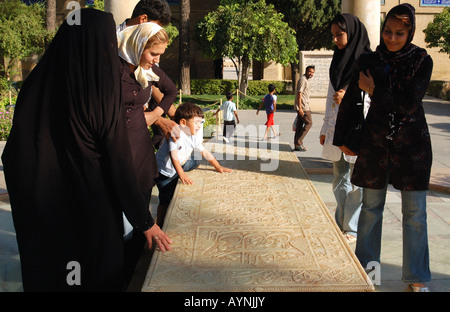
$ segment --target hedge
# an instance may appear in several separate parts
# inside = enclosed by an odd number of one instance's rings
[[[427,93],[428,95],[445,100],[450,101],[450,82],[442,81],[431,81],[428,88]]]
[[[191,82],[191,94],[196,95],[204,94],[215,95],[224,95],[228,91],[232,91],[235,93],[236,89],[238,89],[238,84],[237,80],[211,79],[192,79]],[[268,85],[272,83],[275,85],[277,94],[286,94],[287,82],[281,81],[270,81],[250,80],[248,86],[247,91],[247,95],[259,95],[268,93]]]

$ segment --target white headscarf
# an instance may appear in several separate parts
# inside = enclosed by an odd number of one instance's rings
[[[117,34],[118,38],[118,42],[119,56],[129,63],[137,67],[134,73],[137,81],[139,82],[144,89],[148,87],[148,81],[159,81],[159,76],[156,75],[151,68],[148,71],[140,66],[140,59],[148,40],[163,28],[157,24],[152,22],[148,22],[128,27]]]

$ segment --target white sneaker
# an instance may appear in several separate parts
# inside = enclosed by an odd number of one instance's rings
[[[224,137],[223,136],[223,140],[225,143],[229,143],[230,141],[228,138]]]

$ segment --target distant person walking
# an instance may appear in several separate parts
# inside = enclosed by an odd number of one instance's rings
[[[274,115],[276,111],[276,107],[277,97],[275,94],[276,88],[274,84],[270,84],[269,83],[268,88],[269,93],[265,95],[256,113],[258,115],[259,112],[262,106],[265,106],[266,113],[267,115],[266,130],[264,136],[261,140],[267,140],[269,131],[271,128],[275,137],[281,135],[280,131],[278,134],[274,128]]]
[[[312,116],[309,101],[310,96],[309,81],[314,75],[315,71],[315,66],[307,66],[304,75],[299,79],[296,90],[295,103],[295,109],[297,112],[297,123],[295,132],[294,137],[294,141],[295,151],[307,151],[307,147],[303,145],[303,141],[312,126]]]
[[[237,112],[236,105],[233,101],[233,94],[230,90],[226,94],[227,101],[225,101],[213,115],[217,115],[220,110],[223,110],[223,119],[224,123],[223,128],[223,141],[229,144],[230,139],[233,134],[236,127],[236,123],[239,123],[239,118]]]

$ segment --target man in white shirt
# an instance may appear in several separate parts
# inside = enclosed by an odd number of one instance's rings
[[[303,140],[312,126],[312,116],[309,103],[309,81],[313,76],[315,72],[315,66],[307,66],[305,72],[305,73],[300,79],[297,86],[297,91],[295,101],[295,108],[298,114],[297,119],[297,123],[294,138],[295,151],[307,151],[307,148],[303,144]]]

